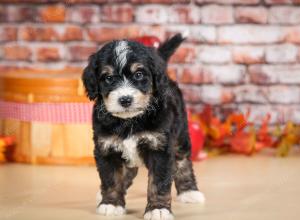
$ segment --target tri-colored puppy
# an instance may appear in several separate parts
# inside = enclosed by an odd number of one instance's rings
[[[191,153],[191,145],[188,130],[186,113],[182,95],[176,83],[169,78],[166,72],[167,61],[184,39],[180,33],[162,44],[158,49],[147,47],[137,42],[125,40],[113,41],[106,44],[96,53],[91,56],[88,65],[85,69],[82,78],[89,98],[95,101],[93,113],[93,124],[95,149],[94,154],[101,181],[101,191],[102,199],[97,206],[97,213],[105,215],[121,215],[125,213],[125,199],[126,191],[131,184],[138,171],[138,167],[144,165],[148,170],[148,176],[147,205],[145,211],[144,219],[172,219],[171,202],[171,186],[174,179],[178,195],[177,200],[183,202],[204,202],[204,196],[198,190],[191,162],[189,158]]]

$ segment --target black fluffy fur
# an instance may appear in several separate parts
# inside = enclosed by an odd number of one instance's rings
[[[171,80],[166,73],[167,62],[176,49],[184,39],[179,33],[172,38],[163,43],[157,50],[132,41],[127,41],[133,52],[132,56],[128,58],[129,62],[139,61],[145,65],[150,78],[150,86],[152,90],[149,108],[143,114],[133,118],[125,119],[116,117],[106,110],[103,99],[108,91],[106,91],[101,82],[101,70],[104,65],[109,64],[115,66],[114,62],[115,56],[112,52],[116,44],[116,40],[107,44],[99,51],[90,57],[88,66],[85,69],[82,78],[84,84],[89,98],[95,101],[93,112],[93,126],[95,147],[94,151],[97,167],[101,180],[101,189],[103,198],[101,203],[125,206],[125,197],[126,191],[136,174],[136,170],[133,171],[126,167],[126,161],[122,158],[120,153],[113,150],[113,148],[108,152],[103,152],[102,147],[99,143],[98,139],[102,137],[109,137],[115,135],[123,139],[140,132],[158,132],[164,135],[166,140],[159,150],[154,150],[145,141],[140,140],[138,146],[139,154],[149,171],[148,200],[146,211],[152,210],[156,208],[168,208],[171,212],[171,202],[170,195],[172,182],[176,173],[176,162],[183,160],[189,161],[191,150],[185,107],[181,92],[178,87],[177,83]],[[191,173],[185,177],[178,176],[175,179],[178,193],[190,190],[197,190],[196,182],[190,162],[187,168]],[[181,182],[185,184],[183,188]]]

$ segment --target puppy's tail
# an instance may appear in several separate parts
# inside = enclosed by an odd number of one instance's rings
[[[175,35],[161,44],[158,49],[159,55],[166,61],[168,61],[171,56],[173,55],[176,50],[185,39],[187,34],[180,34],[180,33]]]

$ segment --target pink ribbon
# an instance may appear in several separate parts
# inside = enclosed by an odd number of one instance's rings
[[[93,103],[29,103],[20,103],[4,101],[0,101],[0,118],[9,119],[15,119],[23,121],[36,121],[40,122],[63,123],[91,123]]]

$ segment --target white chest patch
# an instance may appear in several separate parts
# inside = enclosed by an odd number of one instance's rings
[[[138,167],[143,165],[143,163],[141,158],[139,155],[137,147],[137,143],[138,139],[134,136],[129,138],[128,138],[123,141],[123,145],[121,150],[122,152],[122,158],[126,160],[128,162],[128,166],[131,167]]]
[[[152,150],[159,150],[160,148],[164,143],[165,139],[163,135],[157,132],[146,132],[148,133],[143,132],[143,133],[136,134],[129,137],[125,139],[122,139],[116,136],[107,137],[103,138],[99,137],[98,142],[100,144],[101,148],[106,153],[109,149],[113,149],[117,152],[121,152],[122,154],[122,158],[126,160],[127,164],[127,166],[132,167],[139,167],[144,165],[143,160],[140,156],[139,153],[138,148],[138,144],[141,139],[145,140],[148,142],[149,146]]]

